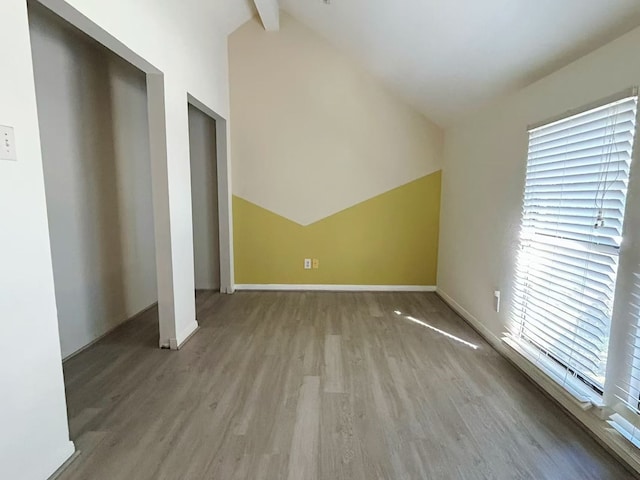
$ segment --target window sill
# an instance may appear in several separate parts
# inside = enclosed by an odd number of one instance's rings
[[[551,398],[590,433],[592,437],[608,451],[626,465],[630,471],[640,479],[640,450],[627,440],[627,436],[619,432],[620,425],[613,425],[607,422],[608,416],[611,412],[602,405],[602,399],[598,397],[595,401],[590,401],[586,410],[582,408],[582,403],[554,381],[538,367],[528,359],[524,350],[511,338],[501,339],[495,335],[481,322],[446,293],[439,289],[437,295],[470,325],[504,357],[510,361],[525,375],[542,389]]]
[[[616,457],[640,478],[640,442],[634,441],[628,423],[618,415],[611,415],[611,410],[605,407],[601,397],[576,379],[574,383],[576,392],[571,392],[554,377],[556,369],[565,370],[557,365],[542,365],[538,362],[534,347],[525,345],[511,337],[503,337],[502,342],[506,347],[503,352],[517,367],[580,422],[602,446]],[[552,371],[551,375],[546,371],[545,367]]]
[[[526,360],[529,366],[526,373],[531,376],[542,386],[547,389],[551,386],[555,389],[559,389],[564,395],[585,411],[594,407],[600,410],[604,408],[603,398],[579,380],[571,376],[567,378],[567,374],[565,369],[551,360],[541,356],[540,352],[530,345],[515,338],[507,336],[502,338],[503,343],[520,356]]]
[[[640,449],[640,440],[637,436],[637,428],[632,423],[625,419],[619,414],[614,414],[608,422],[609,426],[612,428],[622,436],[629,442],[638,449]]]

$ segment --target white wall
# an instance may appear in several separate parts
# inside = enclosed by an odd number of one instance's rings
[[[12,0],[3,4],[0,20],[0,43],[11,47],[11,53],[4,61],[0,78],[0,124],[14,126],[18,162],[0,161],[0,314],[3,342],[0,352],[0,380],[2,387],[0,398],[0,462],[3,477],[19,480],[46,479],[73,451],[73,446],[69,441],[53,283],[44,186],[26,6],[24,1]]]
[[[0,461],[3,476],[17,480],[40,480],[51,474],[74,451],[68,435],[46,205],[26,4],[25,0],[4,0],[0,17],[0,40],[12,53],[4,57],[0,82],[0,124],[15,126],[18,162],[0,161],[0,316],[2,320],[3,347],[0,351],[0,378],[3,394],[0,398]],[[226,35],[252,15],[246,1],[185,0],[180,2],[113,0],[41,0],[61,14],[79,24],[97,38],[138,66],[163,74],[163,110],[155,109],[153,122],[166,124],[167,132],[165,144],[166,160],[152,155],[152,173],[156,159],[166,170],[167,207],[154,216],[155,226],[168,233],[170,253],[159,266],[170,272],[158,282],[165,294],[161,307],[170,312],[171,324],[164,326],[178,343],[195,323],[195,308],[193,298],[193,254],[186,98],[188,92],[226,119],[229,112]],[[226,223],[221,240],[230,248],[230,229]],[[226,271],[226,282],[233,283],[232,271]],[[222,174],[230,178],[228,167]]]
[[[192,205],[194,250],[195,289],[219,290],[220,284],[219,238],[218,213],[217,161],[216,150],[216,125],[214,120],[190,104],[188,111],[189,119]]]
[[[67,25],[45,9],[34,4],[30,10],[30,27],[50,233],[62,355],[68,356],[150,305],[157,301],[154,236],[146,89],[146,77],[143,73]]]
[[[640,42],[640,29],[636,29],[613,42],[538,82],[473,115],[465,121],[446,131],[438,279],[439,287],[475,316],[495,335],[501,335],[508,320],[509,308],[504,308],[500,314],[493,311],[493,290],[502,289],[506,306],[510,301],[514,266],[519,237],[519,228],[527,155],[527,126],[616,93],[640,83],[640,62],[634,61]],[[634,233],[630,228],[624,242],[629,244]],[[629,209],[634,208],[630,198]]]
[[[438,289],[476,320],[478,328],[496,342],[508,328],[515,264],[519,240],[519,229],[527,156],[527,125],[547,119],[640,84],[640,64],[637,60],[637,53],[640,48],[640,29],[636,29],[538,82],[472,115],[463,122],[446,131],[443,178],[438,283]],[[618,280],[617,300],[624,310],[628,305],[629,292],[633,284],[633,274],[640,271],[640,167],[635,158],[632,170]],[[493,293],[496,289],[502,290],[503,306],[500,313],[494,312]],[[576,412],[582,421],[599,426],[595,419]],[[624,336],[625,332],[614,327],[611,338]]]
[[[152,0],[103,2],[96,0],[40,0],[44,3],[141,69],[154,74],[148,77],[149,113],[154,201],[154,222],[156,230],[156,247],[161,345],[176,348],[198,328],[195,319],[190,181],[188,156],[187,93],[226,120],[229,116],[227,45],[227,34],[253,14],[249,0],[210,2],[206,0],[188,0],[180,2],[156,2]],[[225,291],[233,291],[231,226],[230,176],[228,142],[219,142],[227,153],[220,175],[227,180],[221,190],[221,252],[226,253],[221,260],[221,282]]]

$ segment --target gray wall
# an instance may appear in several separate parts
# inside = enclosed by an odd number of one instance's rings
[[[62,355],[66,357],[153,303],[157,300],[146,90],[146,80],[144,74],[74,30],[40,7],[30,5],[30,27],[50,233]]]
[[[194,253],[195,289],[210,289],[219,290],[220,286],[218,201],[217,174],[216,139],[215,121],[193,106],[189,104],[189,127],[191,166],[192,201],[193,223]]]

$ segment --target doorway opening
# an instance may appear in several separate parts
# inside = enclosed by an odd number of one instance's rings
[[[216,121],[193,105],[188,105],[191,178],[192,212],[194,255],[194,282],[196,294],[201,291],[220,291],[220,254],[218,184],[216,132]]]
[[[27,3],[35,80],[56,299],[66,385],[83,385],[72,394],[66,387],[67,417],[71,439],[79,442],[97,416],[107,414],[115,403],[112,385],[85,369],[96,355],[109,359],[111,372],[115,370],[128,386],[140,384],[141,376],[136,360],[139,350],[167,346],[175,350],[192,334],[183,327],[197,327],[188,297],[194,288],[186,272],[191,254],[186,232],[188,209],[171,209],[176,203],[182,207],[189,194],[188,172],[181,170],[189,160],[176,155],[177,150],[187,152],[187,118],[165,103],[181,93],[176,88],[167,91],[164,73],[86,16],[64,2],[46,2],[46,7],[36,0]],[[226,119],[216,114],[182,90],[192,104],[215,119],[219,202],[220,287],[225,293],[233,293],[233,261]],[[75,356],[133,316],[141,321],[127,322],[85,354]],[[172,128],[167,136],[168,114]],[[174,266],[184,268],[177,275]],[[85,454],[91,447],[85,443]]]
[[[60,339],[63,360],[72,357],[126,321],[150,310],[157,302],[157,283],[146,74],[38,3],[30,2],[28,8],[37,102]]]
[[[206,314],[205,309],[221,290],[220,233],[220,225],[217,131],[217,124],[216,120],[189,102],[188,108],[190,161],[191,177],[192,215],[196,317],[200,321],[204,319],[200,317]]]

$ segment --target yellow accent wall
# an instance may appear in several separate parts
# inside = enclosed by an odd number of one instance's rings
[[[258,206],[237,196],[233,198],[235,276],[237,284],[338,284],[361,285],[436,285],[441,181],[441,173],[438,171],[372,198],[307,226],[303,226]],[[319,259],[319,269],[303,269],[304,258]]]

